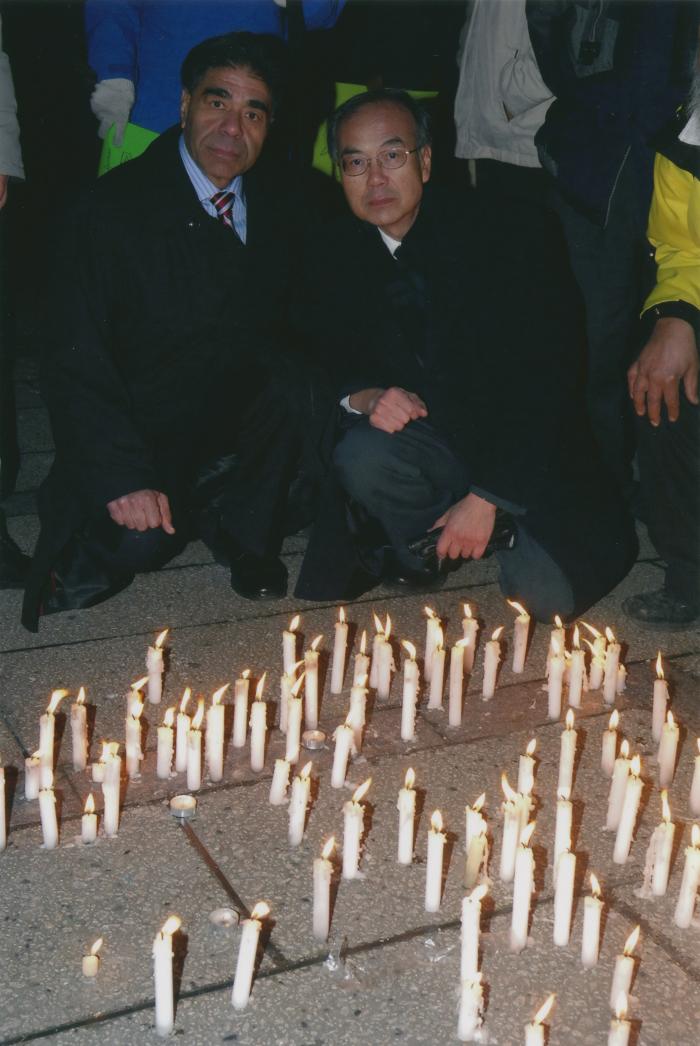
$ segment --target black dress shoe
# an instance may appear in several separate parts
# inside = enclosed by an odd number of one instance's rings
[[[262,558],[247,552],[238,552],[230,557],[230,568],[231,586],[236,593],[248,600],[274,600],[283,598],[287,591],[287,571],[280,559],[271,557]]]
[[[700,606],[692,604],[674,596],[665,589],[632,595],[623,601],[622,608],[627,616],[641,624],[664,630],[682,630],[700,617]]]
[[[385,554],[382,576],[383,583],[390,587],[396,587],[406,590],[426,590],[441,587],[445,579],[445,572],[441,571],[436,557],[424,560],[421,564],[418,560],[415,566],[409,565],[398,557],[393,549],[388,549]]]
[[[31,558],[22,553],[14,541],[6,534],[0,534],[0,589],[20,589],[24,586],[31,562]]]

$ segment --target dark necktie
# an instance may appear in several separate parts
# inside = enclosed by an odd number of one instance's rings
[[[214,194],[211,198],[211,202],[216,209],[218,219],[230,229],[234,229],[233,216],[233,202],[235,198],[235,193],[228,191],[221,191]]]

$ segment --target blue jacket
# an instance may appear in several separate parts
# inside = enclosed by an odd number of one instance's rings
[[[241,30],[286,36],[286,12],[272,0],[146,0],[140,3],[129,0],[86,0],[85,15],[89,61],[98,79],[125,78],[135,83],[136,99],[131,115],[131,122],[159,133],[179,121],[180,67],[189,50],[203,39],[232,31]],[[333,26],[346,0],[303,0],[303,13],[307,29],[321,29]]]

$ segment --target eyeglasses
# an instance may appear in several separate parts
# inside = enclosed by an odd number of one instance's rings
[[[380,151],[373,159],[362,155],[342,155],[340,162],[343,174],[353,177],[365,174],[372,163],[376,162],[380,168],[393,169],[399,169],[405,165],[409,155],[419,151],[419,146],[413,149],[397,148],[390,148]]]

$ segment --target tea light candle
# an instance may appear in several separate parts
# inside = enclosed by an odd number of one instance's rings
[[[436,643],[433,652],[431,670],[429,695],[428,708],[433,709],[442,708],[444,679],[445,657],[445,652],[443,644],[443,633],[440,627],[437,631]]]
[[[40,733],[39,748],[41,765],[46,767],[53,773],[54,759],[55,727],[55,714],[62,699],[68,694],[68,690],[53,690],[46,712],[40,716]]]
[[[157,737],[157,756],[156,775],[158,779],[169,780],[171,775],[174,746],[174,733],[173,726],[175,713],[173,708],[169,708],[165,714],[163,724],[158,728]]]
[[[576,862],[576,856],[567,849],[560,856],[558,861],[555,879],[554,922],[553,939],[555,945],[562,947],[568,944],[570,936],[571,920]]]
[[[527,650],[530,621],[530,616],[522,605],[517,602],[507,600],[508,604],[519,613],[514,622],[514,643],[512,669],[513,673],[520,674],[524,671],[525,662]]]
[[[574,729],[574,713],[570,708],[566,715],[565,729],[561,734],[559,772],[557,793],[567,799],[571,796],[577,739],[577,733]]]
[[[442,891],[442,880],[444,849],[446,841],[446,835],[442,832],[443,824],[442,817],[439,810],[435,810],[431,818],[431,828],[428,834],[428,840],[425,893],[425,910],[429,912],[437,912],[440,906]]]
[[[519,954],[527,945],[531,898],[534,887],[534,856],[530,846],[530,841],[535,828],[535,822],[531,822],[523,832],[521,842],[517,849],[515,861],[513,903],[510,936],[510,949]]]
[[[103,943],[103,938],[98,938],[93,944],[88,952],[82,958],[82,962],[81,966],[83,976],[90,979],[96,977],[99,970],[99,952]]]
[[[331,777],[331,787],[336,789],[343,788],[347,772],[347,766],[353,743],[353,729],[347,722],[338,726],[334,732],[335,746]]]
[[[312,930],[314,938],[323,941],[328,939],[330,924],[330,892],[333,868],[330,858],[335,845],[335,840],[332,836],[324,846],[320,857],[313,860],[313,926]]]
[[[204,717],[204,699],[199,699],[197,711],[193,717],[187,740],[187,770],[186,775],[188,791],[196,791],[201,787],[202,769],[202,738],[201,727]]]
[[[674,923],[681,928],[688,928],[693,920],[697,891],[700,884],[700,827],[694,823],[691,833],[691,845],[685,849],[685,860],[680,891],[674,914]]]
[[[484,674],[482,692],[483,699],[488,700],[494,696],[499,663],[501,658],[501,651],[499,639],[503,629],[502,625],[493,632],[491,640],[487,642],[485,647],[484,670]]]
[[[462,979],[460,990],[460,1001],[458,1021],[458,1039],[462,1042],[481,1041],[482,1034],[480,1030],[483,1020],[483,990],[481,982],[482,976],[480,972],[471,980]]]
[[[348,634],[348,626],[346,622],[344,607],[339,609],[339,620],[335,625],[334,644],[331,677],[330,693],[335,694],[342,693]]]
[[[532,1022],[525,1025],[525,1046],[544,1046],[545,1041],[543,1024],[550,1012],[555,999],[555,995],[551,994],[540,1009],[535,1015]]]
[[[617,750],[617,729],[619,722],[619,713],[616,708],[611,714],[609,722],[608,728],[603,734],[602,743],[601,766],[603,771],[608,777],[612,776],[614,769]]]
[[[351,687],[349,710],[346,723],[353,729],[353,747],[356,754],[361,753],[365,722],[367,691],[365,678],[361,677],[357,684]]]
[[[615,1006],[615,1018],[611,1022],[608,1037],[608,1046],[628,1046],[631,1029],[631,1023],[625,1019],[627,1010],[627,997],[625,993],[620,993]]]
[[[302,674],[294,685],[288,703],[285,759],[293,765],[299,760],[301,738],[303,707],[302,699],[298,695],[306,675]]]
[[[289,821],[288,838],[290,846],[296,847],[300,845],[303,839],[310,792],[310,776],[312,763],[308,762],[293,780],[289,808]]]
[[[305,723],[307,729],[318,729],[319,705],[318,674],[319,657],[318,648],[323,639],[323,635],[318,635],[313,641],[310,648],[305,653],[304,657],[305,679]]]
[[[663,727],[658,753],[659,781],[660,788],[668,788],[672,784],[675,773],[675,767],[679,734],[679,729],[674,720],[672,712],[667,711],[667,720]]]
[[[357,788],[351,800],[345,803],[343,808],[344,816],[344,830],[343,853],[342,875],[344,879],[352,879],[360,877],[359,869],[360,847],[364,824],[364,808],[360,801],[365,795],[371,784],[371,777]]]
[[[464,884],[467,889],[473,888],[482,876],[485,876],[488,857],[488,845],[486,821],[481,813],[485,799],[485,793],[482,793],[472,806],[466,806],[466,825],[465,846],[466,858],[465,865]]]
[[[84,844],[91,844],[97,839],[97,816],[95,813],[95,802],[91,792],[87,798],[85,805],[84,812],[81,818],[81,839]]]
[[[245,669],[234,684],[234,712],[232,742],[234,748],[241,748],[245,746],[247,737],[250,676],[250,669]],[[285,708],[284,697],[284,680],[289,677],[282,676],[282,693],[280,707],[280,729],[285,730],[282,721],[283,709]]]
[[[218,782],[223,779],[224,765],[224,707],[221,703],[224,694],[228,688],[229,683],[220,688],[213,694],[211,707],[207,710],[206,717],[207,725],[206,729],[205,752],[209,778],[213,782]]]
[[[163,1037],[167,1036],[172,1032],[174,1025],[173,962],[173,945],[172,938],[181,926],[181,919],[177,916],[170,916],[154,939],[153,950],[155,994],[155,1021],[157,1034]]]
[[[377,697],[382,700],[387,700],[390,694],[391,682],[391,674],[394,667],[392,646],[390,642],[391,626],[391,618],[387,615],[382,641],[378,643],[376,656],[377,660],[377,678],[376,685]]]
[[[628,937],[623,948],[623,954],[616,957],[610,997],[610,1006],[614,1011],[620,994],[629,995],[635,964],[633,953],[640,935],[640,929],[638,925]]]
[[[266,674],[265,672],[257,684],[255,699],[251,706],[250,727],[251,732],[250,745],[250,764],[252,772],[260,772],[264,769],[265,753],[265,744],[267,728],[267,703],[262,699]]]
[[[85,689],[81,686],[77,699],[71,706],[70,720],[71,726],[73,767],[74,771],[81,771],[86,769],[88,756],[87,733],[87,720],[85,702]]]
[[[283,805],[286,801],[286,797],[289,780],[290,768],[290,764],[286,759],[276,758],[275,763],[269,797],[269,801],[271,805]]]
[[[698,756],[697,754],[694,759],[694,768],[689,801],[690,810],[693,816],[700,816],[700,737],[697,741]]]
[[[148,675],[148,683],[147,696],[150,703],[156,704],[160,703],[162,696],[162,678],[164,669],[163,646],[169,630],[165,629],[157,638],[154,645],[149,647],[147,653],[146,664]]]
[[[172,797],[169,802],[169,810],[172,816],[176,817],[181,821],[191,820],[196,814],[197,801],[195,797],[189,794],[180,794]]]
[[[606,823],[606,830],[611,831],[617,830],[620,822],[629,772],[630,765],[629,754],[629,742],[625,738],[620,745],[620,753],[614,764],[611,786],[609,796]]]
[[[584,911],[581,958],[582,964],[585,968],[590,968],[597,964],[599,955],[600,929],[602,909],[602,902],[600,898],[600,886],[597,878],[592,872],[590,876],[591,890],[591,895],[584,899]]]
[[[426,634],[424,660],[424,677],[426,682],[430,682],[432,678],[433,662],[433,656],[442,638],[441,620],[430,607],[426,606],[424,610],[427,618],[426,623]]]
[[[33,800],[38,798],[40,783],[41,753],[39,749],[33,755],[26,758],[24,762],[25,769],[24,788],[24,795],[26,800]]]
[[[605,703],[609,705],[614,704],[617,686],[617,675],[621,646],[617,643],[611,630],[606,628],[607,645],[605,659],[605,663],[603,687],[603,695]]]
[[[666,715],[669,698],[668,684],[665,680],[660,650],[656,662],[656,671],[657,677],[654,683],[652,713],[652,738],[658,744],[661,740],[663,727],[666,721]]]
[[[466,602],[463,606],[464,610],[464,614],[462,622],[463,633],[463,637],[466,641],[464,661],[464,670],[466,674],[472,674],[479,628],[479,622],[473,617],[471,607]]]
[[[587,686],[585,666],[585,655],[580,646],[580,635],[578,625],[574,629],[573,648],[571,652],[568,691],[568,700],[570,707],[580,708],[582,695]]]
[[[301,617],[297,614],[292,618],[288,629],[283,631],[283,665],[284,673],[289,676],[293,675],[293,667],[297,661],[296,650],[296,644],[297,638],[296,634]]]
[[[448,713],[448,725],[455,728],[460,726],[462,721],[462,709],[464,666],[464,651],[469,641],[463,639],[452,645],[450,659]]]
[[[415,778],[415,771],[410,767],[406,772],[404,787],[399,790],[397,807],[399,814],[398,863],[405,865],[409,865],[413,862],[414,833],[416,794],[414,790]]]
[[[186,771],[187,767],[187,739],[191,724],[191,717],[185,712],[191,696],[191,690],[188,686],[184,692],[176,722],[176,742],[175,769],[178,773]]]
[[[536,746],[536,739],[532,738],[526,749],[526,754],[519,756],[519,763],[517,789],[518,792],[524,795],[531,795],[534,785],[534,771],[535,765],[534,754]]]
[[[56,800],[54,791],[52,787],[44,787],[39,792],[39,806],[44,849],[48,850],[56,848],[58,844],[58,828],[56,810]]]
[[[243,921],[241,928],[241,937],[232,993],[232,1006],[239,1011],[245,1008],[249,1000],[262,923],[269,913],[269,906],[263,902],[259,902],[253,909],[249,918]]]
[[[548,719],[553,720],[559,719],[561,713],[562,697],[562,688],[565,665],[564,648],[558,645],[558,641],[553,634],[551,642],[551,650],[547,685],[548,695]]]
[[[361,637],[359,652],[355,655],[354,662],[353,685],[358,685],[360,679],[364,678],[366,681],[369,677],[370,667],[370,659],[366,652],[366,647],[367,637],[366,630],[363,630]]]
[[[470,895],[463,898],[461,910],[461,948],[460,975],[462,980],[470,980],[478,976],[481,907],[481,903],[487,892],[487,886],[483,884],[472,891]]]
[[[410,656],[404,662],[401,728],[401,739],[405,742],[413,741],[415,734],[415,720],[419,680],[419,671],[416,659],[416,647],[408,641],[403,641],[402,645]]]
[[[626,863],[628,857],[636,822],[643,785],[639,776],[641,764],[640,757],[636,756],[630,761],[630,771],[626,784],[624,800],[613,853],[613,861],[619,864]]]

